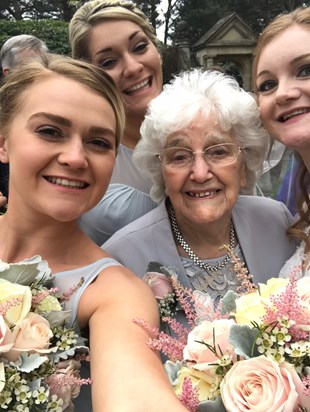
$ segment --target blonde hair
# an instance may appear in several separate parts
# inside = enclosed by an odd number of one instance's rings
[[[158,48],[158,40],[156,36],[155,31],[145,14],[134,4],[126,1],[112,0],[95,0],[87,2],[78,9],[72,18],[69,25],[69,40],[72,51],[72,56],[75,58],[90,60],[89,43],[90,34],[93,27],[108,20],[128,20],[133,22],[139,26],[154,45]]]
[[[0,128],[3,135],[7,134],[11,122],[20,107],[22,103],[21,97],[24,91],[38,80],[56,74],[72,79],[86,86],[107,100],[111,106],[114,112],[116,120],[116,147],[118,146],[124,130],[125,120],[125,116],[123,104],[118,90],[113,81],[102,69],[90,63],[85,62],[62,56],[47,54],[37,59],[28,62],[16,68],[4,79],[4,83],[0,90]]]

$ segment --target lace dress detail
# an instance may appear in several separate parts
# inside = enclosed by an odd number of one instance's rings
[[[304,266],[307,259],[307,255],[305,253],[305,243],[303,240],[300,245],[297,247],[296,251],[292,256],[285,264],[281,270],[279,276],[280,277],[284,278],[288,278],[292,272],[297,274],[298,278],[305,277],[310,277],[310,261],[308,260],[307,266]]]
[[[238,279],[237,274],[234,270],[234,264],[230,261],[225,266],[214,272],[210,272],[195,265],[193,261],[189,258],[181,257],[181,259],[184,269],[193,289],[206,293],[208,293],[215,303],[216,306],[220,299],[225,295],[228,290],[236,291],[241,282]],[[224,260],[225,256],[220,258],[204,260],[203,262],[210,265],[213,265]],[[234,250],[235,255],[243,262],[245,261],[240,247],[238,244]]]

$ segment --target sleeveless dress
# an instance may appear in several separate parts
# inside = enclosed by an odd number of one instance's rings
[[[61,293],[67,292],[71,288],[79,283],[83,277],[84,282],[81,287],[79,287],[65,304],[65,310],[72,310],[72,324],[77,320],[77,311],[80,298],[85,290],[96,278],[103,270],[111,266],[123,266],[118,262],[111,258],[103,258],[87,266],[62,272],[55,273],[55,286],[58,287]],[[91,403],[91,385],[82,385],[80,394],[74,402],[74,412],[91,412],[92,408]],[[89,362],[82,363],[81,374],[82,379],[90,377]]]

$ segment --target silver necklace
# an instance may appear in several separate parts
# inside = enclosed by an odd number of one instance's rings
[[[198,258],[183,237],[177,225],[176,218],[174,210],[172,206],[169,207],[169,215],[173,232],[176,238],[182,247],[183,249],[194,263],[196,265],[208,271],[217,271],[222,268],[225,267],[230,260],[230,256],[231,255],[227,254],[224,260],[214,265],[208,265]],[[230,250],[234,250],[235,242],[235,233],[233,224],[231,222],[230,229],[230,241],[229,246]]]

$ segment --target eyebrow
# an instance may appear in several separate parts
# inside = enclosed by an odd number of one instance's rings
[[[308,53],[298,56],[295,58],[290,62],[289,61],[289,66],[292,66],[305,58],[310,57],[310,53]],[[259,73],[258,73],[256,77],[259,78],[259,77],[267,74],[271,74],[272,73],[268,70],[264,70]]]
[[[95,57],[106,52],[108,52],[113,51],[113,47],[108,47],[103,49],[102,49],[97,52],[94,57]],[[136,35],[140,33],[145,33],[141,30],[138,30],[134,32],[129,36],[128,40],[131,41]]]
[[[38,112],[31,116],[29,120],[35,119],[37,118],[44,117],[51,120],[52,121],[62,124],[66,126],[71,126],[72,124],[73,123],[69,120],[61,116],[52,114],[47,112]]]
[[[61,116],[45,112],[38,112],[31,116],[29,120],[30,120],[43,117],[55,122],[63,125],[68,127],[72,126],[72,122],[69,120]],[[114,137],[115,137],[115,133],[112,129],[98,126],[91,126],[89,129],[90,134],[91,133],[103,135],[101,134],[109,134]]]

